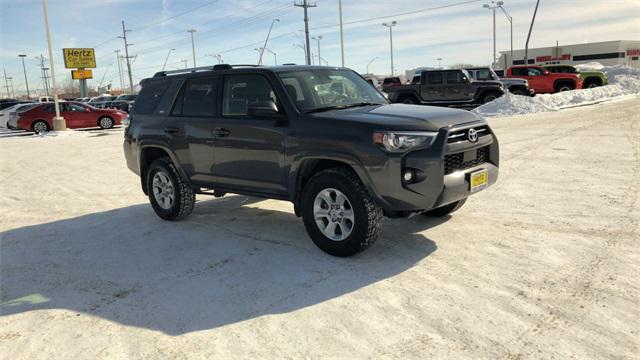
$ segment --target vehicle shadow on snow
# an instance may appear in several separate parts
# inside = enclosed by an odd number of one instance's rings
[[[86,313],[124,324],[156,330],[173,335],[218,327],[270,314],[288,313],[347,294],[407,270],[436,250],[435,242],[418,233],[447,220],[419,217],[384,221],[382,238],[368,250],[354,257],[343,259],[330,256],[317,249],[307,236],[301,220],[292,213],[253,207],[254,203],[263,200],[240,196],[228,196],[221,199],[199,201],[191,217],[182,222],[165,222],[156,217],[147,203],[39,225],[18,228],[0,233],[0,315],[5,316],[41,309],[66,309],[78,313]]]

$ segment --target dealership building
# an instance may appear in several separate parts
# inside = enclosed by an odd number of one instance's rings
[[[622,40],[612,41],[566,45],[562,45],[539,48],[530,48],[528,51],[528,64],[542,65],[551,64],[561,64],[574,65],[592,62],[598,62],[606,66],[619,65],[628,65],[636,68],[640,68],[640,41]],[[525,49],[513,50],[513,62],[511,56],[511,51],[502,51],[499,60],[494,67],[504,69],[512,65],[523,65],[524,61]]]

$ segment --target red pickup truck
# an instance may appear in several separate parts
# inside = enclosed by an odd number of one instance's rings
[[[505,76],[509,78],[519,78],[528,80],[530,89],[534,89],[536,93],[553,93],[583,88],[582,87],[582,81],[579,74],[563,73],[552,73],[546,69],[540,66],[514,66],[507,69]]]

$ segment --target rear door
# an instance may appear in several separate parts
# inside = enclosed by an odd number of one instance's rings
[[[420,95],[424,101],[438,101],[446,99],[445,91],[444,76],[444,72],[438,71],[434,71],[423,73],[422,79],[422,83],[420,87]]]
[[[273,101],[278,105],[278,98],[271,83],[265,76],[258,74],[243,74],[235,75],[231,74],[224,77],[221,110],[215,126],[215,170],[216,182],[227,189],[241,188],[245,190],[286,196],[286,180],[284,168],[284,142],[286,129],[281,120],[251,116],[247,114],[248,105],[255,102]]]
[[[164,132],[171,137],[173,149],[187,175],[193,183],[206,186],[215,182],[214,167],[214,141],[215,115],[217,110],[218,76],[208,76],[206,77],[196,77],[185,80],[177,96],[170,114],[166,119],[164,125]]]
[[[469,95],[469,89],[468,80],[462,71],[452,71],[446,71],[446,80],[445,95],[448,100],[468,100],[472,98],[473,94]]]

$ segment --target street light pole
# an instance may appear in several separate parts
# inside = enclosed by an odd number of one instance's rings
[[[504,2],[502,1],[492,1],[491,4],[484,4],[483,7],[492,10],[493,16],[493,53],[492,62],[491,66],[493,67],[496,61],[496,9],[503,6]]]
[[[528,46],[530,38],[534,24],[539,4],[540,0],[537,0],[529,30],[525,46],[525,48],[524,65],[528,65]]]
[[[25,54],[19,54],[18,57],[20,57],[22,61],[23,68],[25,80],[26,89],[27,93],[27,98],[29,101],[30,97],[30,93],[29,88],[28,81],[25,64],[24,59],[27,55]]]
[[[345,66],[344,57],[344,44],[343,23],[342,2],[342,0],[339,0],[339,9],[340,37],[341,58],[341,66],[343,67]]]
[[[197,31],[194,29],[190,29],[186,31],[189,32],[191,36],[192,50],[193,63],[193,67],[195,68],[197,67],[196,62],[195,48],[194,37],[194,33]]]
[[[48,9],[47,0],[43,0],[43,9],[45,26],[47,41],[51,72],[52,86],[52,91],[54,99],[55,117],[53,120],[53,129],[56,131],[66,130],[66,123],[64,118],[60,116],[60,109],[58,97],[56,81],[55,74],[55,61],[53,61],[53,55],[51,38],[49,29],[48,14]]]
[[[267,49],[267,45],[270,35],[270,34],[275,23],[281,21],[277,18],[274,18],[272,22],[269,29],[268,33],[263,46],[260,51],[259,62],[258,60],[258,65],[262,65],[262,60],[265,49]]]
[[[442,58],[437,58],[438,64],[438,68],[440,69],[442,68],[441,65]]]
[[[513,63],[513,19],[503,6],[502,7],[503,3],[502,2],[498,2],[500,3],[498,7],[500,8],[508,20],[510,24],[510,54],[512,65]]]
[[[120,60],[120,54],[119,56],[120,50],[118,49],[113,51],[116,53],[116,57],[118,68],[119,80],[122,92],[123,90],[124,92],[124,83],[122,73],[122,68]]]
[[[188,61],[189,60],[185,59],[180,60],[184,63],[184,68],[187,69],[188,67]]]
[[[174,48],[173,48],[169,50],[166,57],[161,71],[164,71],[169,57],[171,53],[171,52],[175,50]]]
[[[393,21],[390,23],[383,23],[382,25],[389,28],[390,42],[390,50],[391,70],[391,76],[395,75],[394,74],[393,50],[393,40],[392,29],[396,24],[397,26],[397,21]]]
[[[320,41],[321,41],[323,37],[320,35],[316,37],[312,37],[312,39],[316,40],[317,42],[318,59],[318,65],[322,66],[321,58]]]
[[[272,50],[267,48],[266,50],[274,56],[274,64],[277,65],[278,65],[277,60],[277,54],[273,51]]]
[[[373,58],[367,63],[366,70],[366,74],[369,74],[369,68],[370,64],[374,62],[379,57],[375,57]]]

